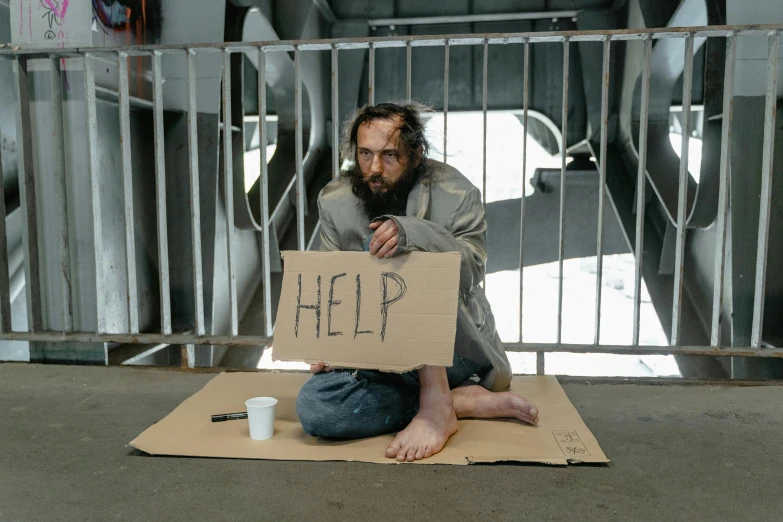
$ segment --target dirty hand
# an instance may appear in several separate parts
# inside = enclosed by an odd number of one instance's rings
[[[310,372],[314,374],[319,373],[323,371],[326,372],[330,372],[334,369],[325,362],[320,362],[315,364],[310,364]]]
[[[369,225],[370,229],[374,230],[373,236],[370,242],[370,254],[380,259],[392,257],[398,251],[399,231],[395,221],[391,219],[388,219],[382,222],[378,221],[374,222]]]

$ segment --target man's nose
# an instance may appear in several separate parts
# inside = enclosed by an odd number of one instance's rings
[[[371,168],[373,174],[379,174],[383,173],[383,163],[379,154],[375,154],[372,161]]]

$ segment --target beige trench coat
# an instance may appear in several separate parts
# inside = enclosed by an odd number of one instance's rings
[[[480,383],[489,390],[498,391],[508,388],[511,378],[511,368],[502,343],[496,331],[494,318],[480,282],[484,279],[487,255],[486,242],[487,226],[480,191],[455,168],[433,160],[424,160],[430,162],[433,178],[429,184],[417,183],[409,194],[405,216],[387,216],[397,223],[399,230],[399,245],[398,254],[415,251],[441,253],[446,252],[461,252],[460,292],[455,349],[458,354],[467,356],[484,367],[479,373]],[[318,202],[321,225],[321,250],[334,251],[362,251],[364,242],[371,233],[368,221],[361,211],[348,179],[338,178],[325,187],[319,196]]]

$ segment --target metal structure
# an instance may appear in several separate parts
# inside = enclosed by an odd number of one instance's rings
[[[15,62],[21,199],[24,222],[25,263],[29,331],[11,330],[8,282],[0,276],[0,339],[73,343],[130,343],[187,345],[188,361],[192,361],[194,345],[255,346],[272,344],[272,299],[271,268],[269,179],[265,155],[266,127],[262,125],[259,200],[263,266],[264,336],[239,336],[240,322],[236,255],[240,238],[236,236],[234,156],[232,131],[232,56],[251,54],[258,64],[257,104],[261,115],[267,106],[265,64],[272,54],[293,51],[294,69],[295,158],[294,167],[295,224],[298,250],[310,246],[305,228],[307,205],[304,165],[302,63],[308,53],[329,52],[331,57],[332,115],[338,114],[339,65],[342,51],[365,49],[369,52],[368,103],[378,102],[375,86],[376,50],[396,47],[406,49],[406,95],[412,99],[412,56],[419,48],[443,48],[445,62],[443,114],[448,116],[449,55],[458,45],[483,49],[483,199],[487,199],[487,65],[491,46],[519,46],[524,79],[523,121],[527,129],[531,48],[543,44],[559,44],[563,61],[561,170],[560,168],[558,324],[557,343],[505,343],[508,351],[644,354],[655,353],[686,355],[783,357],[783,348],[763,343],[765,288],[771,210],[778,67],[783,25],[670,28],[666,30],[632,30],[473,34],[461,36],[409,36],[178,45],[133,46],[118,48],[0,49],[0,58]],[[648,183],[648,118],[653,41],[684,41],[683,136],[689,136],[693,78],[694,41],[705,38],[721,39],[726,45],[717,237],[710,343],[703,346],[684,345],[681,335],[689,173],[686,160],[680,163],[676,229],[676,248],[670,346],[643,346],[638,342],[645,225],[646,190]],[[641,90],[634,242],[636,255],[634,297],[633,342],[627,346],[601,345],[601,269],[604,252],[603,219],[599,219],[596,233],[598,266],[594,344],[573,345],[561,341],[565,247],[566,188],[569,87],[569,51],[574,43],[596,42],[602,45],[600,140],[586,143],[599,164],[598,215],[606,213],[607,146],[609,118],[610,63],[614,42],[641,41],[644,47]],[[63,195],[68,185],[64,165],[61,59],[82,59],[84,68],[85,114],[88,133],[96,291],[99,301],[104,294],[101,188],[104,182],[96,148],[98,141],[96,67],[107,63],[116,65],[120,116],[119,143],[121,160],[126,251],[125,277],[128,318],[126,331],[109,331],[103,317],[103,303],[96,303],[96,332],[74,332],[71,301],[69,216]],[[721,339],[727,223],[731,220],[730,187],[730,155],[737,38],[761,35],[769,40],[760,214],[755,262],[756,268],[751,341],[747,346],[734,346]],[[198,57],[217,54],[222,57],[223,200],[228,263],[224,284],[228,287],[229,329],[225,335],[205,335],[201,245],[200,184],[195,62]],[[162,57],[184,57],[187,71],[186,101],[190,212],[193,276],[193,317],[185,333],[172,328],[169,261],[174,253],[169,249],[164,131]],[[135,239],[128,60],[136,56],[152,60],[152,113],[154,134],[155,200],[159,280],[160,322],[158,332],[140,332]],[[59,192],[58,222],[42,222],[38,217],[39,204],[30,103],[31,64],[48,63],[51,79],[54,146],[54,170]],[[44,328],[38,235],[43,227],[59,227],[63,318],[60,332]],[[0,275],[8,274],[5,229],[0,226]],[[332,168],[335,176],[340,162],[337,144],[337,120],[332,120]],[[688,158],[689,139],[683,139],[681,157]],[[520,326],[523,264],[520,251]],[[520,248],[524,250],[525,228],[520,226]],[[526,215],[524,184],[520,219]],[[537,370],[544,373],[543,357],[539,356]],[[523,172],[527,154],[527,140],[523,146]]]

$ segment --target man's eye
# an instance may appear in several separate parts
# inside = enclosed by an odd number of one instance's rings
[[[396,153],[390,152],[386,153],[385,152],[385,157],[388,159],[396,158]]]
[[[366,151],[361,151],[360,154],[365,157],[367,157],[371,156],[371,154],[370,152],[365,150]]]

